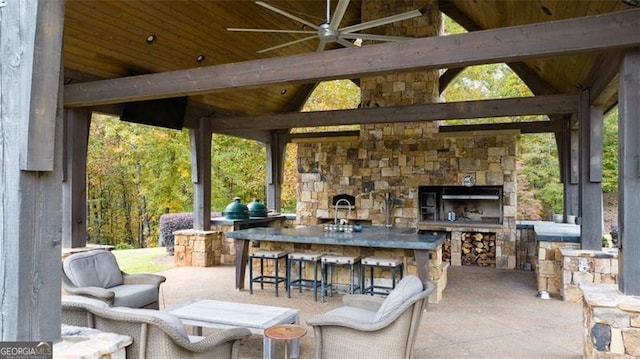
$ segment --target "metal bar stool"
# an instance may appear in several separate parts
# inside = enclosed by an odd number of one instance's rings
[[[321,299],[323,303],[328,289],[331,297],[334,291],[339,291],[338,286],[346,286],[346,283],[333,283],[333,269],[337,266],[349,266],[350,283],[348,285],[348,293],[353,294],[362,288],[361,279],[360,256],[342,256],[326,255],[321,258],[322,268],[322,280]],[[358,280],[356,284],[355,271],[356,266],[358,269]]]
[[[297,252],[293,253],[289,253],[288,258],[287,275],[285,276],[289,279],[287,283],[287,295],[290,299],[291,290],[291,286],[298,286],[299,292],[302,293],[302,288],[312,288],[314,292],[314,301],[317,301],[317,295],[318,287],[321,287],[321,281],[318,277],[318,270],[322,255],[321,253],[308,253]],[[313,263],[313,278],[307,278],[303,277],[303,263]],[[298,271],[298,278],[292,281],[291,270],[294,264],[297,264]]]
[[[403,279],[403,263],[402,259],[371,257],[366,257],[361,260],[363,275],[362,283],[363,287],[362,293],[374,295],[374,294],[387,295],[390,291],[394,289],[397,281]],[[374,282],[374,268],[387,268],[391,270],[392,276],[390,286],[380,285],[376,285]],[[369,268],[369,285],[365,287],[365,282],[364,278],[367,268]],[[399,279],[396,278],[398,269],[399,271]]]
[[[288,272],[288,263],[287,258],[289,254],[285,251],[279,251],[259,250],[249,255],[249,276],[250,280],[249,283],[250,294],[253,294],[253,283],[259,283],[262,290],[264,289],[264,284],[274,284],[275,288],[275,296],[278,297],[278,283],[285,283],[285,287],[288,280],[286,276]],[[274,275],[266,275],[264,271],[264,260],[273,260],[275,263]],[[253,259],[260,259],[260,275],[253,277]],[[285,275],[283,276],[279,274],[279,263],[283,259],[285,263]]]

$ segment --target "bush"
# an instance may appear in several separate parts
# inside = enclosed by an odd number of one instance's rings
[[[160,244],[165,246],[167,248],[167,252],[173,254],[174,250],[174,237],[173,233],[178,230],[191,229],[193,228],[193,213],[171,213],[169,214],[165,214],[160,217]]]
[[[123,250],[134,249],[134,246],[130,244],[125,242],[120,242],[122,243],[118,243],[115,248],[117,250]]]

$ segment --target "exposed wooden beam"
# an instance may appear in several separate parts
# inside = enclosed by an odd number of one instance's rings
[[[607,110],[618,102],[617,96],[618,74],[623,55],[622,51],[613,51],[599,56],[598,60],[582,85],[586,88],[590,88],[591,104]]]
[[[466,69],[466,68],[462,67],[464,68],[451,68],[446,70],[439,78],[439,93],[442,94],[448,86],[460,73]]]
[[[574,95],[545,96],[471,101],[461,102],[437,103],[390,107],[375,107],[358,109],[310,112],[302,112],[256,116],[217,118],[212,119],[212,130],[216,132],[239,131],[251,129],[256,130],[282,129],[297,127],[312,127],[338,125],[349,125],[375,123],[385,123],[455,119],[479,118],[509,116],[541,115],[575,113],[578,108],[578,97]]]
[[[351,130],[347,131],[333,131],[321,132],[299,133],[292,133],[288,135],[288,141],[299,142],[314,141],[318,139],[338,139],[359,137],[361,131],[357,130]]]
[[[449,0],[440,0],[438,3],[438,7],[440,11],[455,21],[461,26],[468,31],[478,31],[483,29],[465,14],[458,9],[453,1]]]
[[[503,123],[478,124],[472,125],[457,125],[439,126],[439,132],[444,133],[475,131],[477,131],[515,130],[519,130],[522,134],[526,133],[530,134],[535,133],[551,133],[557,131],[562,127],[560,123],[548,121],[536,121],[534,122],[525,122]]]
[[[559,92],[554,88],[546,81],[542,78],[535,72],[528,67],[525,63],[521,62],[511,62],[507,64],[513,72],[517,74],[520,79],[524,82],[534,95],[553,95]]]
[[[523,62],[509,62],[507,64],[520,78],[529,88],[535,95],[550,95],[558,93],[552,86],[531,69]],[[482,30],[482,28],[464,13],[459,10],[451,0],[441,0],[439,3],[440,10],[459,24],[469,32]],[[450,74],[450,79],[445,76],[450,69],[441,76],[440,85],[440,94],[444,91],[450,82],[458,73],[463,71],[465,68],[457,68],[457,72]]]
[[[76,107],[210,93],[231,89],[259,87],[273,84],[306,83],[337,79],[376,75],[396,72],[468,66],[489,63],[519,61],[535,58],[599,51],[640,45],[637,30],[640,26],[640,8],[625,11],[558,21],[479,31],[470,33],[394,42],[357,48],[350,48],[291,56],[204,67],[70,85],[65,85],[65,107]]]
[[[303,84],[300,88],[289,102],[283,111],[284,112],[291,112],[300,111],[308,99],[315,89],[319,83],[311,83],[309,84]]]

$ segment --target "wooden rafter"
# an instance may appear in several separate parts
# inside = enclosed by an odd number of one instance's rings
[[[535,58],[564,55],[638,46],[640,42],[637,31],[640,26],[640,9],[625,11],[559,21],[479,31],[471,33],[411,40],[354,48],[204,67],[70,85],[65,86],[65,107],[76,107],[210,93],[232,89],[261,87],[271,84],[304,83],[406,71],[467,66],[489,63],[519,61]]]
[[[578,97],[574,95],[556,95],[552,96],[544,96],[458,102],[424,104],[405,106],[364,108],[359,109],[292,113],[251,116],[219,118],[212,119],[212,131],[217,132],[252,130],[264,130],[283,129],[297,127],[309,127],[379,123],[386,123],[420,121],[431,121],[449,119],[459,119],[512,116],[562,114],[575,113],[578,108]]]

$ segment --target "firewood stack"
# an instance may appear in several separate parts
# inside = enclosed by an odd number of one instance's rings
[[[495,234],[491,233],[486,233],[468,232],[462,234],[461,254],[462,256],[461,261],[462,265],[495,267],[496,263],[495,252]]]

